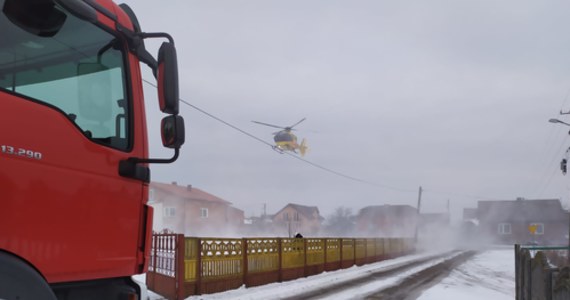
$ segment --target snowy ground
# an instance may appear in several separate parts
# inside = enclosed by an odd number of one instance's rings
[[[512,248],[497,250],[488,250],[477,255],[451,272],[449,276],[420,295],[419,300],[436,300],[459,299],[463,300],[478,299],[493,300],[514,299],[514,252]],[[216,294],[188,297],[187,300],[206,299],[275,299],[283,297],[291,297],[302,292],[306,292],[316,289],[321,289],[326,285],[364,276],[375,270],[389,268],[407,262],[427,257],[435,253],[424,253],[385,261],[373,264],[325,273],[282,283],[276,283],[253,288],[247,288],[243,287],[239,289]],[[367,292],[387,287],[395,284],[405,276],[417,271],[421,268],[416,268],[387,280],[380,280],[362,287],[357,294],[353,291],[338,294],[328,299],[354,299],[362,298]],[[151,300],[164,299],[149,291]],[[144,275],[134,277],[140,281],[144,281]],[[435,263],[431,262],[421,267],[426,268]]]
[[[510,300],[515,298],[515,280],[514,249],[502,249],[500,250],[490,250],[477,255],[451,272],[449,276],[443,279],[440,283],[424,292],[417,300],[444,300],[448,299],[475,300],[483,299],[488,300]]]

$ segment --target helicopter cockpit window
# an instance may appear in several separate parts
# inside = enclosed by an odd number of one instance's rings
[[[52,9],[63,15],[60,28],[51,34],[37,34],[32,30],[24,28],[7,17],[6,12],[0,13],[0,26],[3,30],[2,44],[0,42],[0,90],[25,96],[61,110],[82,132],[88,138],[99,144],[122,150],[130,149],[129,126],[129,103],[127,95],[124,55],[121,44],[117,42],[115,36],[92,24],[78,19],[57,6]],[[0,0],[0,7],[4,4],[5,0]]]

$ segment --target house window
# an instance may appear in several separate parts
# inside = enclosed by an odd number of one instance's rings
[[[500,223],[498,226],[498,234],[502,235],[506,235],[511,234],[511,224],[509,223]]]
[[[164,207],[164,217],[174,217],[175,215],[175,207]]]
[[[300,220],[299,215],[299,214],[300,213],[296,212],[294,214],[294,219],[295,221],[299,221]]]
[[[150,202],[154,201],[155,193],[154,189],[150,189],[149,192],[149,198],[148,196],[149,202]]]
[[[286,211],[283,216],[283,219],[286,221],[290,220],[289,219],[289,215]]]
[[[531,223],[529,226],[529,231],[532,233],[533,228],[534,229],[534,233],[533,234],[538,235],[543,235],[544,233],[544,224],[542,223]]]
[[[208,218],[208,209],[206,208],[201,208],[200,210],[200,214],[201,218]]]

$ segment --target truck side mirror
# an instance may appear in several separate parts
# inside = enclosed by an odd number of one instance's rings
[[[157,77],[158,81],[159,104],[162,112],[169,114],[177,115],[179,112],[179,88],[178,79],[177,60],[176,51],[174,44],[165,42],[161,46],[159,50],[158,59]]]
[[[162,119],[161,124],[161,134],[163,146],[169,148],[180,148],[184,144],[185,140],[185,132],[184,121],[182,117],[178,115],[171,115]]]

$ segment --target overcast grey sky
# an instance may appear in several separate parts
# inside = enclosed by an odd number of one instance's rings
[[[187,141],[177,162],[167,166],[152,166],[154,181],[190,184],[227,200],[250,215],[260,215],[266,202],[268,213],[274,213],[288,203],[316,205],[325,217],[339,206],[351,207],[355,213],[364,206],[386,204],[416,204],[418,187],[422,185],[424,212],[444,211],[448,198],[456,216],[466,207],[475,207],[477,199],[560,198],[568,205],[570,189],[570,176],[562,176],[558,165],[570,143],[569,127],[548,123],[548,118],[558,118],[570,122],[570,116],[559,116],[559,110],[570,110],[570,3],[566,1],[502,0],[441,1],[303,0],[293,1],[243,0],[128,0],[129,4],[138,16],[144,31],[165,31],[173,35],[177,45],[182,98],[202,109],[271,143],[273,128],[256,125],[251,120],[289,126],[306,116],[296,135],[307,139],[310,149],[306,160],[359,179],[404,190],[398,191],[350,180],[321,170],[286,155],[280,155],[267,146],[232,129],[183,104],[180,110],[186,121]],[[159,157],[170,153],[162,149],[156,123],[160,118],[154,90],[147,86],[145,90],[150,120],[151,152]],[[156,49],[159,44],[149,41],[149,48]]]

